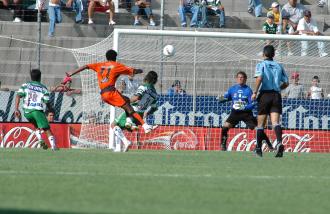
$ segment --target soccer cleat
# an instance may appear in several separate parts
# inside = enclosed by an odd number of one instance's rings
[[[144,125],[142,126],[144,130],[144,131],[146,134],[151,132],[153,130],[153,126],[145,123],[146,124],[142,124]]]
[[[223,151],[227,151],[227,148],[225,143],[221,143],[221,150]]]
[[[131,144],[131,143],[132,142],[128,141],[123,143],[124,144],[123,147],[123,151],[122,149],[123,152],[127,152],[129,147]]]
[[[110,20],[109,23],[109,25],[115,25],[117,23],[112,20]]]
[[[44,140],[40,140],[39,143],[41,147],[45,150],[49,149],[48,148],[48,145],[46,144]]]
[[[276,152],[275,156],[276,158],[279,157],[279,158],[283,157],[284,147],[285,146],[281,143],[277,145],[276,148]]]
[[[254,153],[255,151],[255,153],[258,157],[262,157],[263,155],[262,153],[262,149],[260,148],[255,148]]]
[[[56,147],[51,148],[52,151],[58,151],[59,149],[59,148],[55,146]]]

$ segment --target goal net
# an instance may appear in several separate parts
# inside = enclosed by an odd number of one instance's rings
[[[330,37],[273,35],[188,31],[170,31],[122,29],[115,29],[114,34],[94,46],[73,50],[79,65],[105,60],[105,52],[112,48],[118,50],[118,61],[132,67],[144,69],[145,73],[153,69],[160,75],[156,88],[159,95],[158,100],[158,110],[147,118],[147,123],[160,126],[150,134],[144,134],[142,128],[137,132],[124,132],[133,143],[132,149],[209,150],[220,150],[221,127],[228,117],[232,106],[231,102],[220,103],[218,97],[226,92],[230,86],[236,84],[235,76],[238,71],[243,71],[247,73],[247,85],[254,89],[254,75],[256,64],[262,60],[262,50],[266,43],[271,42],[276,48],[275,60],[283,65],[292,84],[291,90],[283,91],[283,106],[282,125],[284,129],[283,136],[283,142],[286,146],[286,151],[299,152],[330,152],[329,133],[330,101],[328,96],[330,89],[328,84],[329,76],[330,60],[326,53],[330,53]],[[81,73],[83,92],[83,122],[80,137],[79,146],[88,147],[107,148],[113,137],[110,130],[110,124],[122,111],[118,108],[114,109],[100,100],[99,90],[95,73],[90,71],[85,71]],[[228,150],[245,151],[252,151],[255,146],[255,131],[248,129],[245,123],[241,122],[234,128],[230,129],[227,142]],[[318,77],[319,83],[312,93],[316,93],[315,89],[323,88],[323,95],[317,99],[311,99],[310,92],[314,76]],[[161,54],[164,45],[174,45],[176,52],[174,56],[166,57]],[[277,143],[270,126],[266,131],[274,145]],[[134,76],[136,80],[142,83],[144,74]],[[300,90],[299,96],[292,96]],[[268,151],[265,144],[263,150]],[[178,93],[171,93],[178,89]]]

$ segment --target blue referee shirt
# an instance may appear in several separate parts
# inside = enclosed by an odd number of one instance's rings
[[[284,83],[288,83],[288,78],[284,69],[280,64],[275,61],[269,60],[264,60],[264,61],[257,64],[256,68],[255,77],[262,77],[262,83],[259,90],[262,91],[271,90],[279,92],[281,91],[280,86]]]
[[[249,86],[245,85],[242,86],[238,84],[231,86],[228,90],[224,95],[225,100],[228,100],[226,101],[232,100],[232,109],[234,109],[233,106],[237,103],[239,103],[244,106],[242,110],[252,110],[255,104],[251,99],[252,95],[252,90]]]

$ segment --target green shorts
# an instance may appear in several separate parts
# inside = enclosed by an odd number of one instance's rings
[[[122,129],[128,130],[129,131],[133,131],[130,129],[128,129],[125,127],[126,121],[127,116],[125,112],[124,112],[121,114],[114,120],[117,126],[118,126]],[[132,122],[136,124],[138,124],[138,121],[134,118],[132,118]],[[136,112],[142,117],[143,117],[143,112]]]
[[[50,128],[49,123],[43,111],[36,110],[28,113],[24,113],[25,118],[30,122],[37,128],[44,129],[48,129]]]

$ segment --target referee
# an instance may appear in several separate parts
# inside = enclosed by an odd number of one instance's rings
[[[279,120],[282,113],[282,100],[281,96],[280,91],[284,89],[288,86],[288,78],[284,69],[280,64],[273,60],[275,54],[275,50],[272,45],[268,45],[264,47],[263,52],[264,61],[257,64],[256,69],[255,76],[256,80],[255,91],[253,92],[252,99],[253,100],[257,99],[258,103],[258,109],[256,139],[257,139],[256,154],[262,158],[262,149],[261,149],[263,137],[265,135],[264,130],[264,126],[268,115],[270,115],[272,126],[275,132],[276,138],[277,138],[276,153],[275,157],[283,157],[284,147],[282,143],[282,129]],[[258,99],[257,97],[259,92]]]

